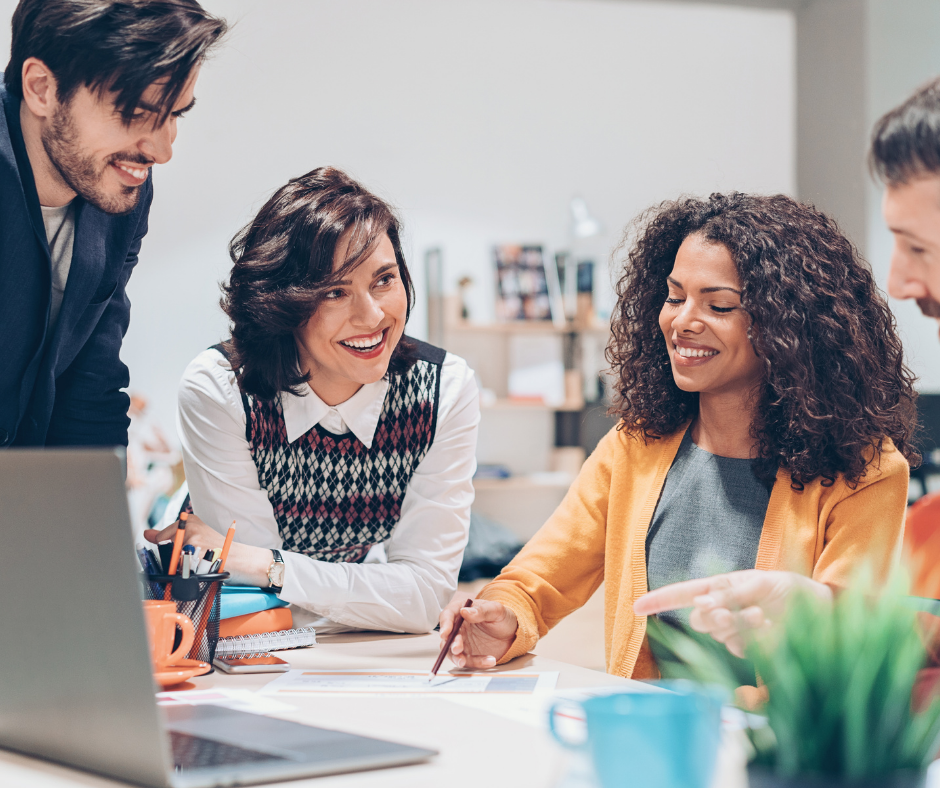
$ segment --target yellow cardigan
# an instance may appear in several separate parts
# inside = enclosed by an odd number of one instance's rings
[[[605,643],[607,672],[637,679],[659,677],[646,640],[646,618],[633,615],[633,601],[648,591],[645,550],[646,534],[667,475],[686,429],[648,443],[626,431],[613,429],[601,440],[557,510],[502,573],[482,590],[478,597],[503,602],[519,619],[516,639],[501,663],[528,652],[560,619],[580,608],[605,581]],[[879,460],[870,463],[865,476],[854,490],[839,476],[831,487],[824,487],[818,479],[798,491],[792,490],[789,472],[780,470],[773,486],[758,548],[755,568],[765,570],[788,569],[826,583],[846,586],[855,568],[867,561],[877,576],[884,578],[900,557],[910,467],[888,439]]]

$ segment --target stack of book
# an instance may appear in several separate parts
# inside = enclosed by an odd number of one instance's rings
[[[223,586],[220,601],[220,637],[216,650],[216,656],[244,656],[278,650],[306,647],[317,645],[314,627],[293,628],[292,616],[288,604],[271,591],[255,587],[235,586]]]

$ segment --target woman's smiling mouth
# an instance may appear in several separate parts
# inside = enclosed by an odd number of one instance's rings
[[[370,335],[362,335],[342,340],[338,342],[342,347],[356,357],[361,358],[372,358],[380,354],[384,350],[387,336],[388,330],[387,328]]]
[[[693,347],[683,346],[673,343],[673,363],[677,366],[684,367],[699,366],[707,363],[713,358],[718,355],[720,351],[705,347]]]

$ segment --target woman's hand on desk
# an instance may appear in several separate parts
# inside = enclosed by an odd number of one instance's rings
[[[495,666],[499,659],[508,652],[516,637],[517,621],[515,614],[501,603],[474,598],[473,607],[463,607],[469,596],[458,592],[442,612],[440,618],[440,633],[443,646],[454,627],[457,616],[461,616],[464,621],[448,655],[457,667],[488,668]]]
[[[697,631],[709,634],[716,640],[724,644],[733,655],[744,657],[746,631],[768,626],[779,620],[786,608],[788,598],[795,589],[801,588],[823,600],[832,600],[832,591],[828,586],[792,572],[780,571],[743,570],[669,585],[643,595],[633,604],[636,615],[647,616],[674,609],[692,607],[690,625]]]
[[[224,569],[231,574],[230,582],[234,584],[256,586],[264,588],[269,587],[268,571],[274,557],[270,549],[232,542]],[[225,541],[224,537],[192,513],[187,520],[184,543],[197,546],[200,557],[206,549],[222,548]],[[144,537],[149,541],[155,543],[175,537],[178,525],[174,524],[160,531],[151,528],[144,532]]]

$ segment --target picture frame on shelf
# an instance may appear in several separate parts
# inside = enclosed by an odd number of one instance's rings
[[[521,321],[548,321],[553,319],[552,290],[556,299],[560,301],[560,291],[556,275],[554,281],[555,288],[551,288],[542,246],[537,244],[502,244],[494,247],[494,259],[496,267],[497,288],[496,311],[497,319],[502,322]],[[555,306],[555,313],[561,312],[560,318],[564,321],[563,306]]]

